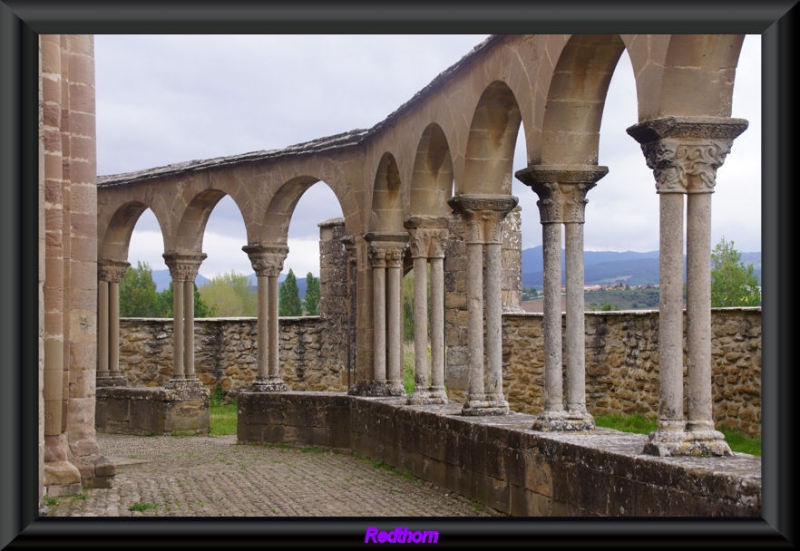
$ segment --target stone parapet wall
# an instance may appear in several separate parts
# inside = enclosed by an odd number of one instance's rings
[[[624,312],[586,312],[586,355],[587,407],[593,415],[616,414],[638,414],[655,418],[658,410],[658,311],[628,311]],[[713,309],[712,316],[713,400],[715,421],[754,436],[761,435],[761,310],[757,308]],[[336,322],[342,318],[305,317],[280,319],[280,375],[291,390],[328,391],[347,391],[347,350],[342,341],[347,329]],[[227,393],[235,393],[251,384],[257,373],[256,319],[247,318],[195,320],[195,367],[197,375],[212,393],[218,385]],[[504,392],[512,410],[532,414],[542,412],[544,375],[542,315],[505,313],[503,323],[503,370]],[[130,386],[162,386],[169,380],[172,370],[172,320],[122,319],[121,324],[120,366]],[[463,402],[462,393],[447,386],[451,401]]]
[[[237,439],[239,443],[282,443],[343,448],[392,466],[511,515],[525,517],[761,517],[761,458],[743,454],[722,458],[666,458],[643,455],[641,451],[648,437],[601,428],[586,434],[537,433],[529,429],[534,418],[527,414],[482,417],[462,416],[456,403],[445,406],[407,406],[404,398],[368,398],[329,393],[244,393],[240,394]]]
[[[291,390],[345,391],[347,379],[346,367],[346,350],[340,342],[345,329],[336,325],[332,320],[320,317],[281,318],[279,339],[282,379]],[[195,372],[206,388],[214,394],[218,385],[225,394],[235,394],[252,383],[257,375],[258,344],[257,339],[257,320],[253,318],[217,318],[195,320]],[[129,386],[165,386],[171,377],[173,366],[173,320],[167,319],[126,318],[120,321],[120,368]]]
[[[658,410],[658,311],[624,311],[620,312],[587,312],[585,316],[586,350],[586,405],[592,415],[623,414],[636,414],[656,418]],[[716,423],[740,430],[752,436],[761,436],[761,308],[727,308],[712,310],[713,414]],[[503,377],[506,396],[515,411],[536,414],[544,410],[544,340],[542,330],[542,314],[504,314],[503,331]]]

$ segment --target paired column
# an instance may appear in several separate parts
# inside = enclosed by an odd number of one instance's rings
[[[658,429],[650,436],[643,453],[665,456],[675,455],[714,456],[732,455],[723,434],[714,429],[711,392],[711,301],[710,294],[711,250],[710,228],[711,194],[716,183],[716,171],[724,162],[734,139],[747,128],[747,121],[740,119],[701,117],[670,117],[644,122],[628,128],[628,133],[640,143],[648,165],[653,171],[660,203],[659,407]],[[684,195],[688,195],[686,252],[687,260],[687,323],[688,421],[684,420],[683,370],[683,254]]]
[[[173,387],[190,381],[200,383],[195,374],[194,357],[194,283],[201,263],[206,258],[205,254],[190,254],[168,253],[163,255],[170,272],[173,282],[173,314],[174,318],[173,333],[174,342],[173,346],[174,364],[173,375],[167,386]]]
[[[501,275],[503,231],[503,221],[508,213],[518,204],[518,198],[508,195],[469,194],[456,196],[448,202],[454,210],[463,214],[467,225],[467,287],[469,352],[468,356],[469,374],[469,394],[462,410],[462,415],[504,415],[509,413],[508,403],[503,394],[502,381],[502,280]],[[487,277],[484,283],[484,268]],[[484,356],[487,367],[484,371]]]
[[[126,379],[122,376],[119,365],[119,285],[130,265],[127,261],[100,260],[98,264],[98,363],[96,379],[96,387],[119,386],[126,386]]]
[[[280,392],[289,390],[287,386],[281,379],[279,360],[279,292],[278,279],[289,250],[286,246],[256,246],[243,246],[243,250],[247,253],[257,277],[258,289],[258,319],[257,323],[258,339],[258,359],[257,376],[251,387],[252,391],[265,392]]]
[[[586,194],[608,171],[606,167],[561,165],[553,166],[540,165],[527,168],[516,173],[518,179],[532,188],[540,198],[538,202],[543,233],[544,289],[543,321],[544,325],[545,409],[537,418],[532,429],[544,431],[564,431],[591,430],[595,427],[593,418],[586,409],[585,396],[585,332],[584,309],[584,230]],[[566,281],[567,308],[566,317],[566,409],[564,405],[562,377],[561,225],[565,227]]]
[[[369,257],[373,278],[373,382],[366,391],[369,396],[400,396],[405,395],[402,370],[402,277],[403,259],[407,245],[408,234],[404,232],[398,233],[369,233],[364,236],[369,245]]]
[[[438,404],[447,404],[447,398],[444,386],[444,272],[443,267],[445,242],[448,235],[449,219],[440,217],[420,217],[411,217],[405,224],[410,234],[410,249],[414,264],[414,323],[415,355],[415,389],[408,399],[409,405]],[[428,361],[428,294],[427,269],[429,262],[431,275],[430,288],[430,365]],[[428,374],[430,370],[430,385]]]

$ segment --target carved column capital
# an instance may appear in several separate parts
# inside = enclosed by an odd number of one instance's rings
[[[453,210],[464,215],[467,223],[467,235],[466,239],[468,243],[503,243],[503,228],[502,223],[508,213],[518,205],[518,198],[510,195],[464,194],[452,198],[447,202]]]
[[[388,233],[377,233],[369,232],[364,237],[369,244],[369,248],[368,252],[369,256],[370,264],[373,268],[402,267],[402,263],[409,237],[408,232]]]
[[[657,193],[713,193],[716,180],[716,171],[723,163],[732,146],[733,140],[747,128],[748,122],[743,119],[708,117],[668,117],[639,123],[627,129],[628,134],[639,142],[648,165],[653,171],[656,181]]]
[[[241,248],[249,257],[254,271],[258,277],[278,277],[283,267],[283,264],[289,252],[289,247],[282,245],[248,245]]]
[[[130,265],[131,264],[125,261],[105,260],[99,260],[97,265],[98,269],[98,277],[99,281],[114,282],[118,283],[122,280]]]
[[[412,258],[444,258],[445,242],[449,233],[449,219],[441,217],[415,216],[408,219],[404,225],[409,231],[410,236],[409,242]]]
[[[172,253],[166,253],[162,255],[169,269],[173,282],[195,281],[200,265],[207,255],[203,253],[197,254],[183,254],[174,252]]]
[[[596,182],[605,176],[608,171],[607,167],[591,165],[534,165],[517,172],[516,176],[521,182],[530,187],[540,198],[537,204],[540,210],[540,219],[542,224],[551,223],[585,223],[585,206],[588,201],[585,196],[589,190],[596,186]]]

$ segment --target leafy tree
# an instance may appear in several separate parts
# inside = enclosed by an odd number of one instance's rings
[[[257,313],[257,294],[246,275],[240,274],[232,270],[220,276],[214,277],[199,290],[199,295],[214,315],[224,317],[255,317]],[[196,316],[200,317],[197,311]]]
[[[129,268],[120,283],[119,294],[120,317],[165,317],[162,310],[161,301],[152,274],[149,264],[138,261],[136,268]]]
[[[319,279],[314,277],[312,273],[308,271],[306,278],[305,310],[308,315],[319,315],[320,285]]]
[[[290,268],[286,278],[280,287],[279,296],[279,316],[302,316],[302,304],[299,295],[299,290],[297,284],[296,277]]]
[[[195,318],[203,318],[212,317],[216,315],[214,308],[206,304],[201,295],[198,286],[194,282],[194,312]],[[161,309],[163,317],[173,317],[173,307],[174,285],[171,280],[168,288],[161,292],[160,297],[161,305]]]
[[[734,241],[727,242],[723,237],[712,251],[711,292],[712,307],[745,306],[757,306],[761,304],[761,294],[758,284],[758,279],[754,272],[754,265],[741,262],[741,255],[734,247]]]

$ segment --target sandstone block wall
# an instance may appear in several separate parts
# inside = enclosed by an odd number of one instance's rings
[[[627,311],[623,312],[587,312],[585,317],[586,349],[586,396],[588,410],[594,415],[619,414],[640,414],[647,417],[656,417],[658,410],[658,311]],[[716,423],[739,429],[752,436],[761,436],[761,308],[727,308],[712,310],[712,353],[714,418]],[[504,389],[513,410],[535,414],[543,411],[544,359],[543,353],[542,314],[505,314],[503,325],[503,367]]]
[[[291,390],[315,390],[346,391],[346,348],[339,342],[345,329],[335,324],[332,320],[319,317],[281,318],[279,340],[282,378]],[[195,320],[195,369],[197,376],[213,395],[218,385],[226,394],[236,393],[251,384],[256,377],[258,352],[257,333],[257,320],[253,318],[216,318]],[[172,319],[127,318],[120,321],[120,368],[129,386],[163,387],[171,377],[173,366],[173,323]]]

